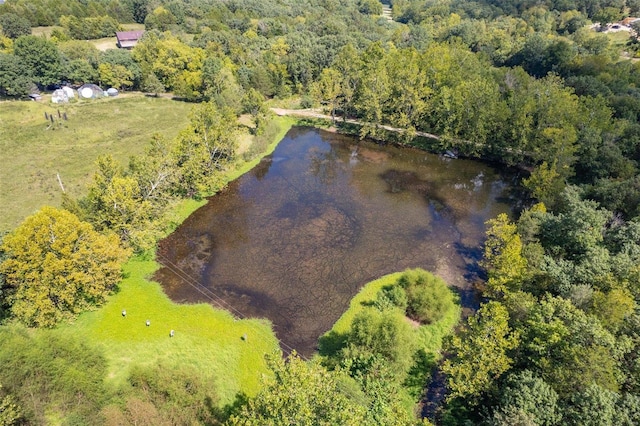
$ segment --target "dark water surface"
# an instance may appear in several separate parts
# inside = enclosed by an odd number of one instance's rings
[[[417,150],[378,145],[314,129],[298,127],[291,130],[272,154],[193,214],[171,235],[160,243],[159,260],[177,265],[183,276],[178,276],[176,268],[162,267],[155,276],[173,300],[180,302],[211,302],[205,291],[186,282],[192,278],[223,299],[244,316],[270,318],[280,340],[306,356],[314,351],[319,336],[328,330],[346,309],[350,300],[365,283],[386,274],[412,267],[421,267],[440,275],[460,291],[463,305],[471,308],[476,304],[470,283],[475,270],[485,229],[484,222],[502,212],[509,212],[517,200],[511,189],[512,176],[505,176],[483,163],[467,160],[449,160]]]

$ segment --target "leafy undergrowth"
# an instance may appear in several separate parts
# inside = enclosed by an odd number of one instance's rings
[[[398,272],[384,276],[365,285],[355,297],[351,300],[349,308],[343,314],[336,322],[330,331],[325,334],[321,339],[326,345],[331,339],[331,335],[335,336],[346,335],[349,331],[354,317],[360,312],[370,306],[374,303],[380,290],[384,287],[394,285],[402,275],[404,273]],[[456,305],[456,309],[447,312],[443,318],[433,324],[421,325],[415,329],[415,336],[418,342],[418,347],[435,356],[436,360],[440,358],[440,353],[443,338],[450,333],[455,325],[459,322],[461,313],[460,307]],[[398,316],[404,316],[404,313],[398,308]]]
[[[460,319],[461,311],[459,304],[455,303],[445,311],[441,318],[429,324],[421,324],[408,318],[404,308],[386,303],[383,309],[386,314],[394,317],[397,322],[407,321],[411,325],[408,338],[414,342],[399,351],[411,351],[411,362],[403,381],[398,389],[397,399],[407,412],[412,412],[423,393],[425,387],[429,382],[433,371],[442,356],[441,351],[444,337],[451,333]],[[327,360],[329,365],[337,363],[344,356],[343,349],[348,348],[347,353],[353,353],[353,344],[363,344],[362,339],[358,337],[352,340],[356,322],[369,312],[369,318],[376,318],[376,315],[371,316],[371,312],[379,312],[381,300],[380,295],[389,289],[401,287],[400,278],[412,272],[407,271],[403,273],[393,273],[366,284],[352,300],[348,309],[338,320],[329,332],[322,336],[319,341],[319,354]],[[455,295],[441,295],[441,297],[450,297],[455,301]],[[362,336],[362,329],[355,335]],[[398,369],[400,365],[394,365],[394,369]],[[400,345],[401,339],[394,342]],[[402,333],[398,328],[395,333]],[[393,339],[388,344],[394,345]],[[368,332],[376,333],[375,329]],[[394,358],[401,354],[395,353]]]

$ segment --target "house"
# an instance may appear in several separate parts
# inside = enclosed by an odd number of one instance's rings
[[[117,46],[120,48],[129,49],[133,48],[142,37],[144,33],[143,29],[136,31],[132,31],[116,32],[117,42]]]
[[[640,18],[632,17],[626,17],[628,18],[624,18],[621,22],[620,20],[620,24],[627,26],[631,26],[631,24],[639,20],[640,20]]]

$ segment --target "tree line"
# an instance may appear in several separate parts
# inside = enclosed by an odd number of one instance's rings
[[[482,293],[486,303],[446,345],[450,358],[442,367],[448,378],[449,398],[437,418],[442,424],[482,423],[491,424],[637,424],[640,420],[637,357],[639,233],[640,87],[640,65],[620,58],[620,47],[585,27],[595,20],[612,21],[639,8],[632,2],[459,2],[394,0],[392,24],[376,16],[380,9],[367,1],[229,1],[149,4],[145,2],[94,4],[79,14],[56,12],[47,23],[64,24],[64,15],[93,20],[106,15],[122,23],[133,21],[147,25],[147,34],[133,51],[110,50],[101,54],[88,43],[57,36],[47,40],[25,34],[25,21],[38,25],[43,12],[27,13],[23,2],[0,5],[0,21],[5,37],[0,39],[0,92],[6,96],[23,96],[31,84],[45,86],[64,80],[74,83],[93,81],[126,89],[141,89],[153,93],[169,91],[194,102],[208,101],[195,111],[191,126],[174,141],[154,138],[145,157],[134,159],[125,167],[103,157],[87,196],[64,204],[77,216],[99,230],[113,232],[125,246],[143,250],[151,244],[164,207],[174,197],[202,196],[219,186],[215,170],[233,157],[234,141],[228,119],[241,111],[252,112],[257,123],[264,123],[264,98],[298,96],[303,107],[320,101],[335,116],[354,117],[364,122],[360,136],[377,136],[383,123],[407,129],[401,142],[415,144],[415,131],[438,133],[443,138],[429,147],[498,161],[532,171],[524,182],[532,201],[515,219],[499,216],[489,223],[484,259],[487,277]],[[403,424],[409,422],[394,399],[381,403],[371,395],[393,395],[407,377],[411,347],[391,339],[384,344],[371,337],[389,329],[389,339],[402,336],[401,327],[379,309],[367,312],[324,365],[272,362],[276,378],[262,400],[249,403],[243,415],[278,414],[279,397],[287,394],[300,410],[328,421],[344,418],[322,406],[309,409],[307,396],[338,393],[336,407],[353,413],[353,420],[376,414]],[[378,307],[404,303],[403,296],[391,292],[380,296]],[[365,412],[363,406],[380,409]]]
[[[483,293],[487,300],[458,336],[451,338],[447,346],[453,355],[442,368],[448,375],[450,392],[447,405],[442,414],[442,424],[459,424],[466,421],[503,425],[519,422],[548,425],[567,424],[631,425],[640,422],[640,399],[637,363],[638,343],[638,271],[640,244],[637,219],[625,221],[584,196],[584,192],[574,186],[568,186],[562,191],[558,205],[551,213],[540,203],[524,211],[514,223],[504,214],[488,222],[484,261],[488,276]]]

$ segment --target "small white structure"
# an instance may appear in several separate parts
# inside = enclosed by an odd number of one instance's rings
[[[61,103],[67,103],[69,100],[67,93],[62,89],[56,89],[52,94],[51,98],[51,102],[56,104]]]
[[[61,89],[64,91],[67,96],[68,99],[70,100],[75,98],[75,92],[71,87],[67,86],[63,86]]]
[[[113,97],[118,96],[119,93],[117,89],[112,87],[106,91],[106,92],[108,96]]]
[[[80,98],[88,99],[99,98],[104,96],[104,91],[98,86],[94,84],[85,84],[78,89],[78,94]]]

